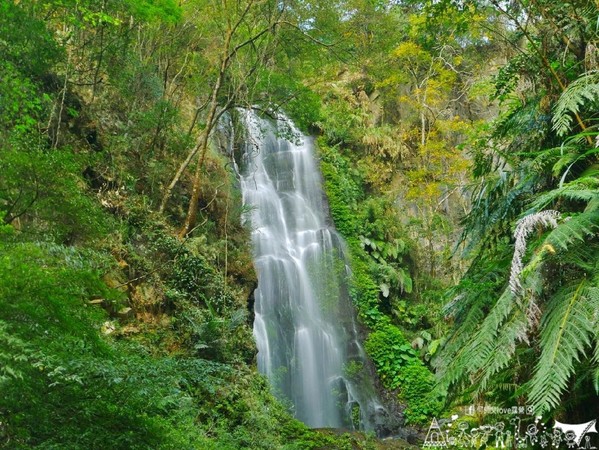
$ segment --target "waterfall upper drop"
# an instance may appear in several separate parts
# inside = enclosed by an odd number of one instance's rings
[[[371,429],[379,406],[370,380],[356,375],[366,360],[359,344],[347,287],[348,268],[344,256],[343,241],[328,224],[327,210],[312,138],[302,135],[284,116],[275,121],[264,120],[250,110],[239,110],[245,129],[245,134],[240,165],[243,202],[249,209],[246,218],[252,228],[254,259],[258,277],[258,287],[255,292],[255,310],[254,333],[258,349],[258,369],[269,378],[277,395],[290,401],[296,417],[311,427],[341,427]],[[280,129],[291,131],[298,143],[277,136]]]

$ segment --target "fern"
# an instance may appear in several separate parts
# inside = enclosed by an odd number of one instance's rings
[[[495,347],[497,332],[505,320],[512,311],[514,304],[514,294],[509,290],[505,290],[485,319],[473,339],[467,350],[470,365],[474,370],[478,370],[489,357]]]
[[[576,146],[566,145],[561,145],[563,146],[546,149],[539,152],[524,154],[520,156],[525,157],[530,155],[533,159],[529,163],[530,168],[537,173],[542,173],[546,172],[549,166],[553,166],[554,170],[556,166],[560,165],[562,166],[567,165],[578,156],[578,149]]]
[[[481,302],[475,302],[470,309],[467,314],[464,321],[458,329],[449,337],[444,346],[443,352],[435,359],[434,364],[440,374],[440,385],[446,388],[458,382],[465,374],[465,369],[468,363],[469,355],[465,350],[477,327],[481,323],[484,318],[484,311]]]
[[[567,386],[568,380],[574,370],[574,361],[580,361],[580,357],[590,345],[595,335],[596,320],[594,312],[598,304],[596,296],[588,288],[588,283],[585,279],[578,283],[569,285],[561,289],[550,299],[541,325],[542,329],[540,341],[542,352],[534,374],[529,384],[530,390],[529,399],[537,412],[541,413],[546,412],[559,405],[561,396]]]
[[[469,357],[469,371],[476,381],[476,392],[481,393],[486,390],[489,379],[507,366],[516,349],[516,343],[526,336],[526,321],[521,309],[515,305],[515,298],[510,289],[505,289],[503,293],[482,324],[467,350]]]
[[[543,246],[542,249],[538,254],[538,258],[534,258],[522,272],[522,277],[524,281],[524,289],[526,294],[524,298],[520,297],[519,302],[522,309],[526,311],[526,315],[528,322],[529,331],[536,329],[540,319],[542,311],[538,301],[542,300],[543,292],[547,284],[547,280],[543,275],[543,271],[538,269],[545,261],[546,250]],[[529,343],[525,336],[524,340]]]
[[[507,154],[512,154],[537,150],[536,142],[544,140],[549,132],[551,125],[546,114],[542,112],[540,105],[541,97],[536,96],[528,99],[524,104],[519,101],[514,104],[506,114],[495,123],[494,138],[503,140],[510,138],[505,148]]]
[[[514,237],[516,241],[511,267],[509,285],[511,290],[514,295],[519,295],[522,291],[522,287],[520,277],[523,267],[522,259],[526,251],[527,240],[532,231],[539,226],[555,228],[557,225],[557,221],[561,216],[559,211],[549,210],[539,212],[527,215],[519,220],[514,233]]]
[[[489,237],[501,234],[509,228],[511,220],[518,216],[522,209],[523,200],[534,193],[534,188],[538,181],[537,177],[530,173],[523,173],[519,179],[512,173],[505,172],[500,176],[484,182],[474,199],[472,209],[462,224],[464,225],[464,232],[460,242],[467,242],[466,252],[470,251],[480,244],[491,248]]]
[[[587,159],[591,159],[595,154],[599,153],[599,148],[593,148],[583,153],[576,152],[564,154],[555,164],[553,168],[553,175],[558,176],[565,167],[566,169],[561,176],[560,183],[560,187],[563,186],[564,182],[574,164]]]
[[[597,257],[599,249],[599,139],[596,146],[590,144],[598,135],[598,128],[590,122],[597,118],[596,110],[599,105],[599,70],[584,73],[565,90],[548,115],[545,108],[556,91],[532,75],[533,61],[513,60],[514,79],[530,80],[546,89],[517,90],[514,84],[499,84],[504,98],[518,99],[495,124],[485,143],[475,146],[474,175],[478,183],[472,189],[472,209],[463,221],[464,229],[460,243],[477,256],[464,279],[477,280],[490,269],[484,258],[493,259],[497,267],[505,264],[513,270],[506,288],[507,274],[486,293],[492,300],[485,303],[476,284],[463,285],[459,292],[464,296],[449,308],[455,320],[454,329],[439,361],[447,364],[442,375],[457,400],[468,402],[484,396],[487,400],[500,403],[527,396],[538,412],[547,412],[567,403],[566,392],[572,393],[572,408],[585,408],[585,394],[591,374],[599,391],[599,265]],[[568,5],[546,6],[556,13],[555,23],[573,27]],[[594,39],[596,8],[582,12],[581,27],[591,26]],[[573,132],[575,115],[582,116],[587,126],[582,132]],[[510,248],[509,257],[502,253],[508,246],[516,223],[516,249]],[[468,306],[475,311],[470,316],[462,310]],[[484,319],[477,323],[472,322],[482,315]],[[581,60],[576,68],[585,67]]]
[[[559,263],[574,268],[575,273],[581,276],[594,273],[598,270],[596,266],[599,252],[599,246],[597,241],[590,243],[587,241],[583,242],[578,242],[577,245],[570,247],[570,251],[557,255]]]
[[[590,200],[585,209],[585,212],[590,212],[599,210],[599,196],[596,197],[591,200]]]
[[[501,326],[510,314],[514,305],[513,296],[509,290],[505,290],[503,294],[494,305],[487,317],[483,319],[484,315],[481,306],[481,302],[474,302],[466,320],[459,329],[450,339],[451,343],[446,346],[444,353],[447,357],[436,363],[437,367],[442,370],[441,384],[447,387],[460,381],[469,374],[474,374],[485,366],[495,348],[497,334],[501,331]]]
[[[485,392],[492,377],[509,367],[513,363],[513,359],[518,343],[527,339],[527,316],[521,308],[514,308],[513,312],[502,326],[496,336],[493,342],[493,349],[488,355],[486,359],[482,361],[476,392],[481,394]]]
[[[549,234],[544,242],[544,247],[547,246],[555,250],[559,249],[564,251],[568,250],[571,245],[577,242],[583,242],[599,230],[599,211],[595,211],[585,212],[571,217],[562,223]]]
[[[514,297],[510,290],[506,289],[476,332],[469,338],[469,342],[463,343],[457,352],[453,353],[452,358],[443,360],[447,364],[441,380],[448,386],[461,380],[468,383],[467,389],[473,389],[475,395],[481,394],[487,389],[489,381],[503,370],[510,366],[518,343],[526,339],[527,321],[526,315],[521,308],[515,306]],[[515,386],[511,385],[510,390],[514,390]]]
[[[553,128],[559,136],[563,136],[572,129],[573,116],[579,113],[582,106],[587,102],[591,103],[599,100],[599,71],[593,70],[582,75],[576,80],[569,85],[560,97],[554,108],[553,124]]]
[[[539,210],[543,209],[548,205],[557,200],[562,198],[574,201],[589,202],[599,197],[599,178],[592,176],[585,176],[577,179],[551,191],[545,193],[539,196],[532,204],[532,210]]]
[[[443,345],[443,350],[437,354],[433,361],[433,365],[439,372],[441,385],[448,387],[463,380],[467,373],[470,356],[468,343],[473,339],[484,320],[487,311],[492,308],[495,301],[497,289],[505,284],[505,275],[507,267],[503,264],[499,265],[496,261],[503,261],[504,257],[475,259],[473,267],[486,269],[479,271],[469,271],[459,285],[447,292],[455,299],[446,308],[446,313],[454,319],[454,329],[447,337]]]

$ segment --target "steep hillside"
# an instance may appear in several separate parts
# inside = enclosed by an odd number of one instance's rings
[[[367,434],[311,430],[292,418],[293,407],[278,400],[256,368],[256,347],[252,333],[255,275],[248,227],[232,156],[239,156],[241,131],[232,111],[248,107],[271,119],[283,110],[302,131],[313,135],[333,223],[346,242],[351,271],[344,271],[375,382],[394,422],[409,426],[412,439],[436,419],[474,410],[463,422],[472,427],[514,419],[523,428],[537,421],[585,422],[596,418],[599,392],[598,250],[599,212],[597,104],[599,98],[597,4],[589,0],[566,2],[433,1],[159,0],[3,0],[0,7],[0,448],[381,448],[407,445],[402,441],[382,442]],[[229,116],[238,143],[224,152],[217,137]],[[527,407],[532,414],[515,419],[496,412]],[[345,376],[364,376],[368,368],[347,364]],[[518,427],[509,432],[526,439]]]

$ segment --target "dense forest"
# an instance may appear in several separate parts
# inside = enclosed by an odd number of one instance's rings
[[[0,448],[95,449],[420,448],[430,425],[459,418],[482,431],[476,442],[451,441],[452,448],[507,448],[488,436],[503,430],[484,426],[513,418],[505,413],[522,407],[527,414],[515,416],[523,431],[520,448],[545,448],[543,436],[529,427],[599,420],[599,4],[592,0],[335,0],[0,0]],[[349,290],[369,364],[347,364],[346,377],[372,377],[388,420],[373,430],[313,430],[294,418],[292,407],[275,394],[256,366],[257,347],[252,333],[254,294],[257,284],[250,235],[235,162],[244,134],[238,112],[251,109],[273,122],[284,112],[305,135],[313,135],[332,222],[346,243]],[[231,149],[221,142],[225,121],[237,131]]]

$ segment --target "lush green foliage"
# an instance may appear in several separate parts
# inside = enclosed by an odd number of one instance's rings
[[[0,297],[2,314],[0,335],[3,343],[2,398],[0,405],[5,445],[11,448],[34,446],[80,448],[179,448],[188,446],[206,448],[267,448],[278,445],[278,427],[290,421],[283,408],[272,398],[264,381],[247,368],[221,364],[191,355],[180,357],[151,355],[148,348],[126,341],[115,340],[106,336],[115,333],[126,337],[124,328],[91,299],[102,298],[104,303],[124,301],[122,292],[108,289],[100,277],[107,261],[105,255],[79,252],[73,248],[51,244],[7,243],[2,244]]]
[[[219,2],[190,2],[130,0],[117,2],[52,0],[0,3],[0,301],[0,448],[200,448],[204,449],[277,448],[369,448],[371,439],[361,435],[339,436],[313,432],[291,417],[288,410],[273,397],[265,380],[254,369],[255,352],[248,304],[255,282],[247,231],[241,225],[242,202],[227,157],[210,147],[198,172],[202,177],[196,226],[186,239],[177,238],[192,177],[185,171],[164,213],[158,210],[168,181],[207,127],[206,103],[214,92],[219,111],[261,99],[264,105],[287,102],[292,113],[305,128],[318,119],[318,97],[299,81],[283,82],[280,91],[268,93],[272,64],[262,64],[272,56],[274,29],[268,28],[249,45],[236,48],[270,22],[267,2],[257,2],[248,14]],[[234,15],[243,22],[233,40],[235,65],[229,67],[216,90],[223,27]]]
[[[378,328],[369,335],[365,345],[366,350],[373,359],[384,385],[391,389],[396,389],[402,384],[403,378],[402,370],[416,360],[417,354],[398,328],[392,325],[386,325]]]
[[[365,350],[372,360],[384,387],[390,390],[399,392],[398,398],[407,405],[404,415],[409,424],[423,424],[441,411],[441,402],[431,394],[434,383],[434,376],[421,360],[419,355],[397,326],[390,324],[392,319],[404,327],[414,326],[405,314],[405,301],[400,299],[412,291],[412,281],[407,264],[409,255],[400,230],[394,221],[391,206],[374,198],[365,198],[362,173],[352,169],[347,158],[343,157],[335,148],[329,148],[322,141],[320,146],[321,164],[332,217],[338,230],[346,237],[350,251],[352,272],[350,292],[359,314],[365,324],[372,328],[365,342]]]
[[[599,392],[596,348],[598,339],[596,311],[598,298],[597,233],[599,228],[596,135],[596,61],[590,57],[598,39],[595,27],[596,7],[588,2],[558,5],[549,2],[527,3],[524,12],[516,12],[511,6],[492,2],[517,31],[503,36],[515,44],[522,35],[527,41],[500,71],[496,79],[497,98],[502,102],[503,113],[489,130],[483,130],[473,147],[475,182],[472,208],[465,220],[464,238],[475,260],[458,286],[450,292],[453,298],[446,310],[455,323],[437,363],[445,384],[460,402],[484,401],[502,405],[525,403],[532,404],[537,412],[556,419],[594,417]],[[539,47],[540,40],[550,29],[556,32]],[[544,215],[553,214],[554,224],[538,219]],[[534,19],[524,26],[521,13]]]
[[[252,367],[255,353],[248,309],[255,283],[247,232],[240,224],[243,210],[231,165],[216,132],[222,115],[240,106],[260,108],[270,115],[284,109],[303,131],[318,133],[321,165],[334,224],[347,241],[351,268],[350,293],[365,329],[366,347],[383,384],[404,405],[407,421],[420,424],[441,411],[429,365],[432,356],[441,379],[440,390],[453,403],[533,404],[539,413],[573,420],[594,408],[599,390],[598,341],[599,243],[597,8],[593,2],[405,1],[277,2],[173,1],[11,0],[0,3],[0,444],[8,448],[348,448],[371,445],[367,438],[313,433],[290,418]],[[554,211],[555,223],[532,220],[545,211]],[[364,368],[348,367],[348,373],[364,373]]]
[[[389,389],[399,389],[399,397],[407,403],[405,414],[408,423],[425,424],[433,417],[441,413],[442,403],[433,389],[435,384],[434,377],[430,370],[426,368],[415,351],[399,329],[392,325],[380,325],[368,337],[364,347],[372,359],[384,385]]]

